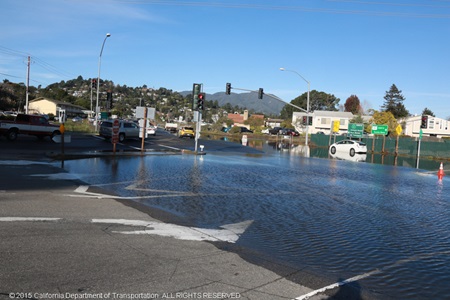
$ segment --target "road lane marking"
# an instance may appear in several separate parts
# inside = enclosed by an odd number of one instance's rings
[[[3,222],[20,222],[24,221],[33,222],[35,221],[40,222],[52,222],[61,220],[61,218],[54,218],[36,217],[0,217],[0,221]]]
[[[450,255],[450,250],[448,251],[444,251],[431,253],[427,253],[416,255],[399,260],[393,263],[382,268],[378,268],[369,272],[355,276],[350,278],[327,286],[320,289],[315,290],[307,294],[297,297],[292,300],[305,300],[312,296],[325,291],[331,289],[353,282],[363,279],[376,274],[384,272],[388,270],[407,263],[416,261],[431,257],[438,255]]]
[[[223,241],[231,243],[235,243],[239,238],[252,223],[254,221],[250,220],[237,223],[220,226],[221,229],[211,229],[183,226],[166,223],[142,221],[138,220],[114,219],[92,219],[92,223],[116,224],[141,227],[146,227],[146,230],[128,231],[113,231],[114,233],[129,234],[146,234],[170,237],[182,240],[201,241]]]
[[[167,148],[175,150],[183,150],[180,148],[178,148],[164,145],[158,144],[158,146]]]
[[[305,300],[320,293],[322,293],[326,291],[327,290],[333,289],[347,284],[353,282],[360,280],[373,275],[381,272],[381,270],[377,269],[370,272],[362,274],[349,278],[345,280],[341,281],[335,283],[324,287],[313,291],[304,295],[298,297],[293,300]]]

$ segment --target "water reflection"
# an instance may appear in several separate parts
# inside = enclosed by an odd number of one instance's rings
[[[278,153],[280,154],[297,155],[305,157],[330,158],[342,160],[358,161],[359,162],[364,161],[369,163],[385,165],[408,167],[409,168],[415,168],[417,163],[416,157],[398,156],[386,154],[367,153],[364,160],[364,155],[355,155],[355,159],[347,156],[343,156],[338,153],[335,157],[331,156],[327,148],[324,147],[320,148],[317,147],[305,148],[303,144],[299,144],[297,139],[285,138],[282,135],[272,140],[253,138],[248,139],[248,146],[265,152],[265,153],[270,155]],[[420,169],[435,171],[438,172],[440,161],[428,159],[424,157],[420,157]],[[205,138],[218,139],[234,143],[240,143],[239,137],[228,136],[219,138],[211,136]]]
[[[345,152],[337,152],[334,154],[333,154],[330,152],[329,154],[331,158],[342,160],[352,161],[357,162],[366,162],[367,158],[367,154],[361,154],[355,153],[352,157],[349,153]]]

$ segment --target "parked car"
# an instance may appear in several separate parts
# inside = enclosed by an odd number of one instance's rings
[[[360,154],[367,153],[367,147],[365,143],[358,141],[346,139],[335,143],[331,145],[329,149],[330,153],[334,155],[337,152],[344,152],[349,153],[349,154],[352,158],[356,153]]]
[[[281,133],[284,128],[280,127],[275,127],[271,129],[270,128],[269,133],[270,135],[274,135],[281,134]]]
[[[139,138],[140,129],[139,125],[133,122],[130,122],[121,120],[120,122],[119,120],[119,129],[118,138],[119,142],[123,142],[125,139],[132,138]],[[113,121],[111,120],[106,120],[101,123],[100,128],[99,134],[103,137],[108,140],[109,138],[110,140],[113,135],[113,131],[112,129],[113,125]]]
[[[240,133],[253,133],[253,131],[248,129],[248,128],[241,126],[240,129]]]
[[[156,134],[157,126],[151,125],[150,126],[146,128],[147,132],[148,135],[152,135],[155,136]]]
[[[83,120],[81,117],[77,116],[71,119],[73,120],[71,121],[75,122],[79,122]]]
[[[17,139],[18,134],[22,134],[33,135],[41,139],[48,135],[52,139],[55,135],[60,135],[60,126],[55,124],[51,124],[44,116],[36,115],[22,114],[18,114],[13,120],[0,120],[0,135],[5,135],[9,141],[13,141]]]
[[[178,130],[178,135],[181,139],[183,137],[187,137],[194,138],[195,136],[195,132],[193,127],[187,127],[183,126],[185,127],[181,127],[179,131]]]
[[[287,128],[289,129],[284,129],[282,132],[282,134],[287,135],[295,136],[299,136],[299,133],[294,129],[293,129]]]

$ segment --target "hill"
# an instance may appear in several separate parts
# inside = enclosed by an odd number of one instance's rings
[[[263,96],[263,99],[258,99],[257,93],[231,93],[230,95],[226,95],[224,91],[212,94],[206,94],[206,100],[210,101],[210,100],[214,101],[217,100],[219,105],[223,106],[228,103],[234,107],[236,106],[252,110],[256,113],[263,113],[267,115],[279,116],[282,109],[286,104],[271,98],[267,96]],[[192,91],[182,91],[184,92],[179,92],[182,96],[186,97],[187,95],[192,94]]]

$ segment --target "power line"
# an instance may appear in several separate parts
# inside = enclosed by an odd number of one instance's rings
[[[71,78],[76,75],[64,71],[37,57],[25,52],[11,49],[3,46],[0,46],[0,53],[1,53],[22,58],[25,58],[29,56],[33,59],[32,63],[35,63],[53,74],[68,78]],[[38,83],[42,83],[34,80],[30,80]],[[22,77],[18,77],[16,78],[20,78]]]
[[[323,13],[338,14],[363,15],[396,17],[419,18],[450,19],[450,14],[418,13],[403,12],[383,11],[359,10],[348,10],[325,8],[311,8],[300,6],[278,6],[254,4],[237,4],[218,2],[183,2],[172,0],[111,0],[117,2],[131,4],[167,5],[180,6],[203,7],[230,8],[258,9],[263,10],[278,10],[297,11]],[[353,0],[328,0],[332,2],[351,2],[363,4],[396,5],[396,3],[388,2],[373,2]],[[402,6],[416,6],[438,8],[449,7],[440,5],[404,3]]]

